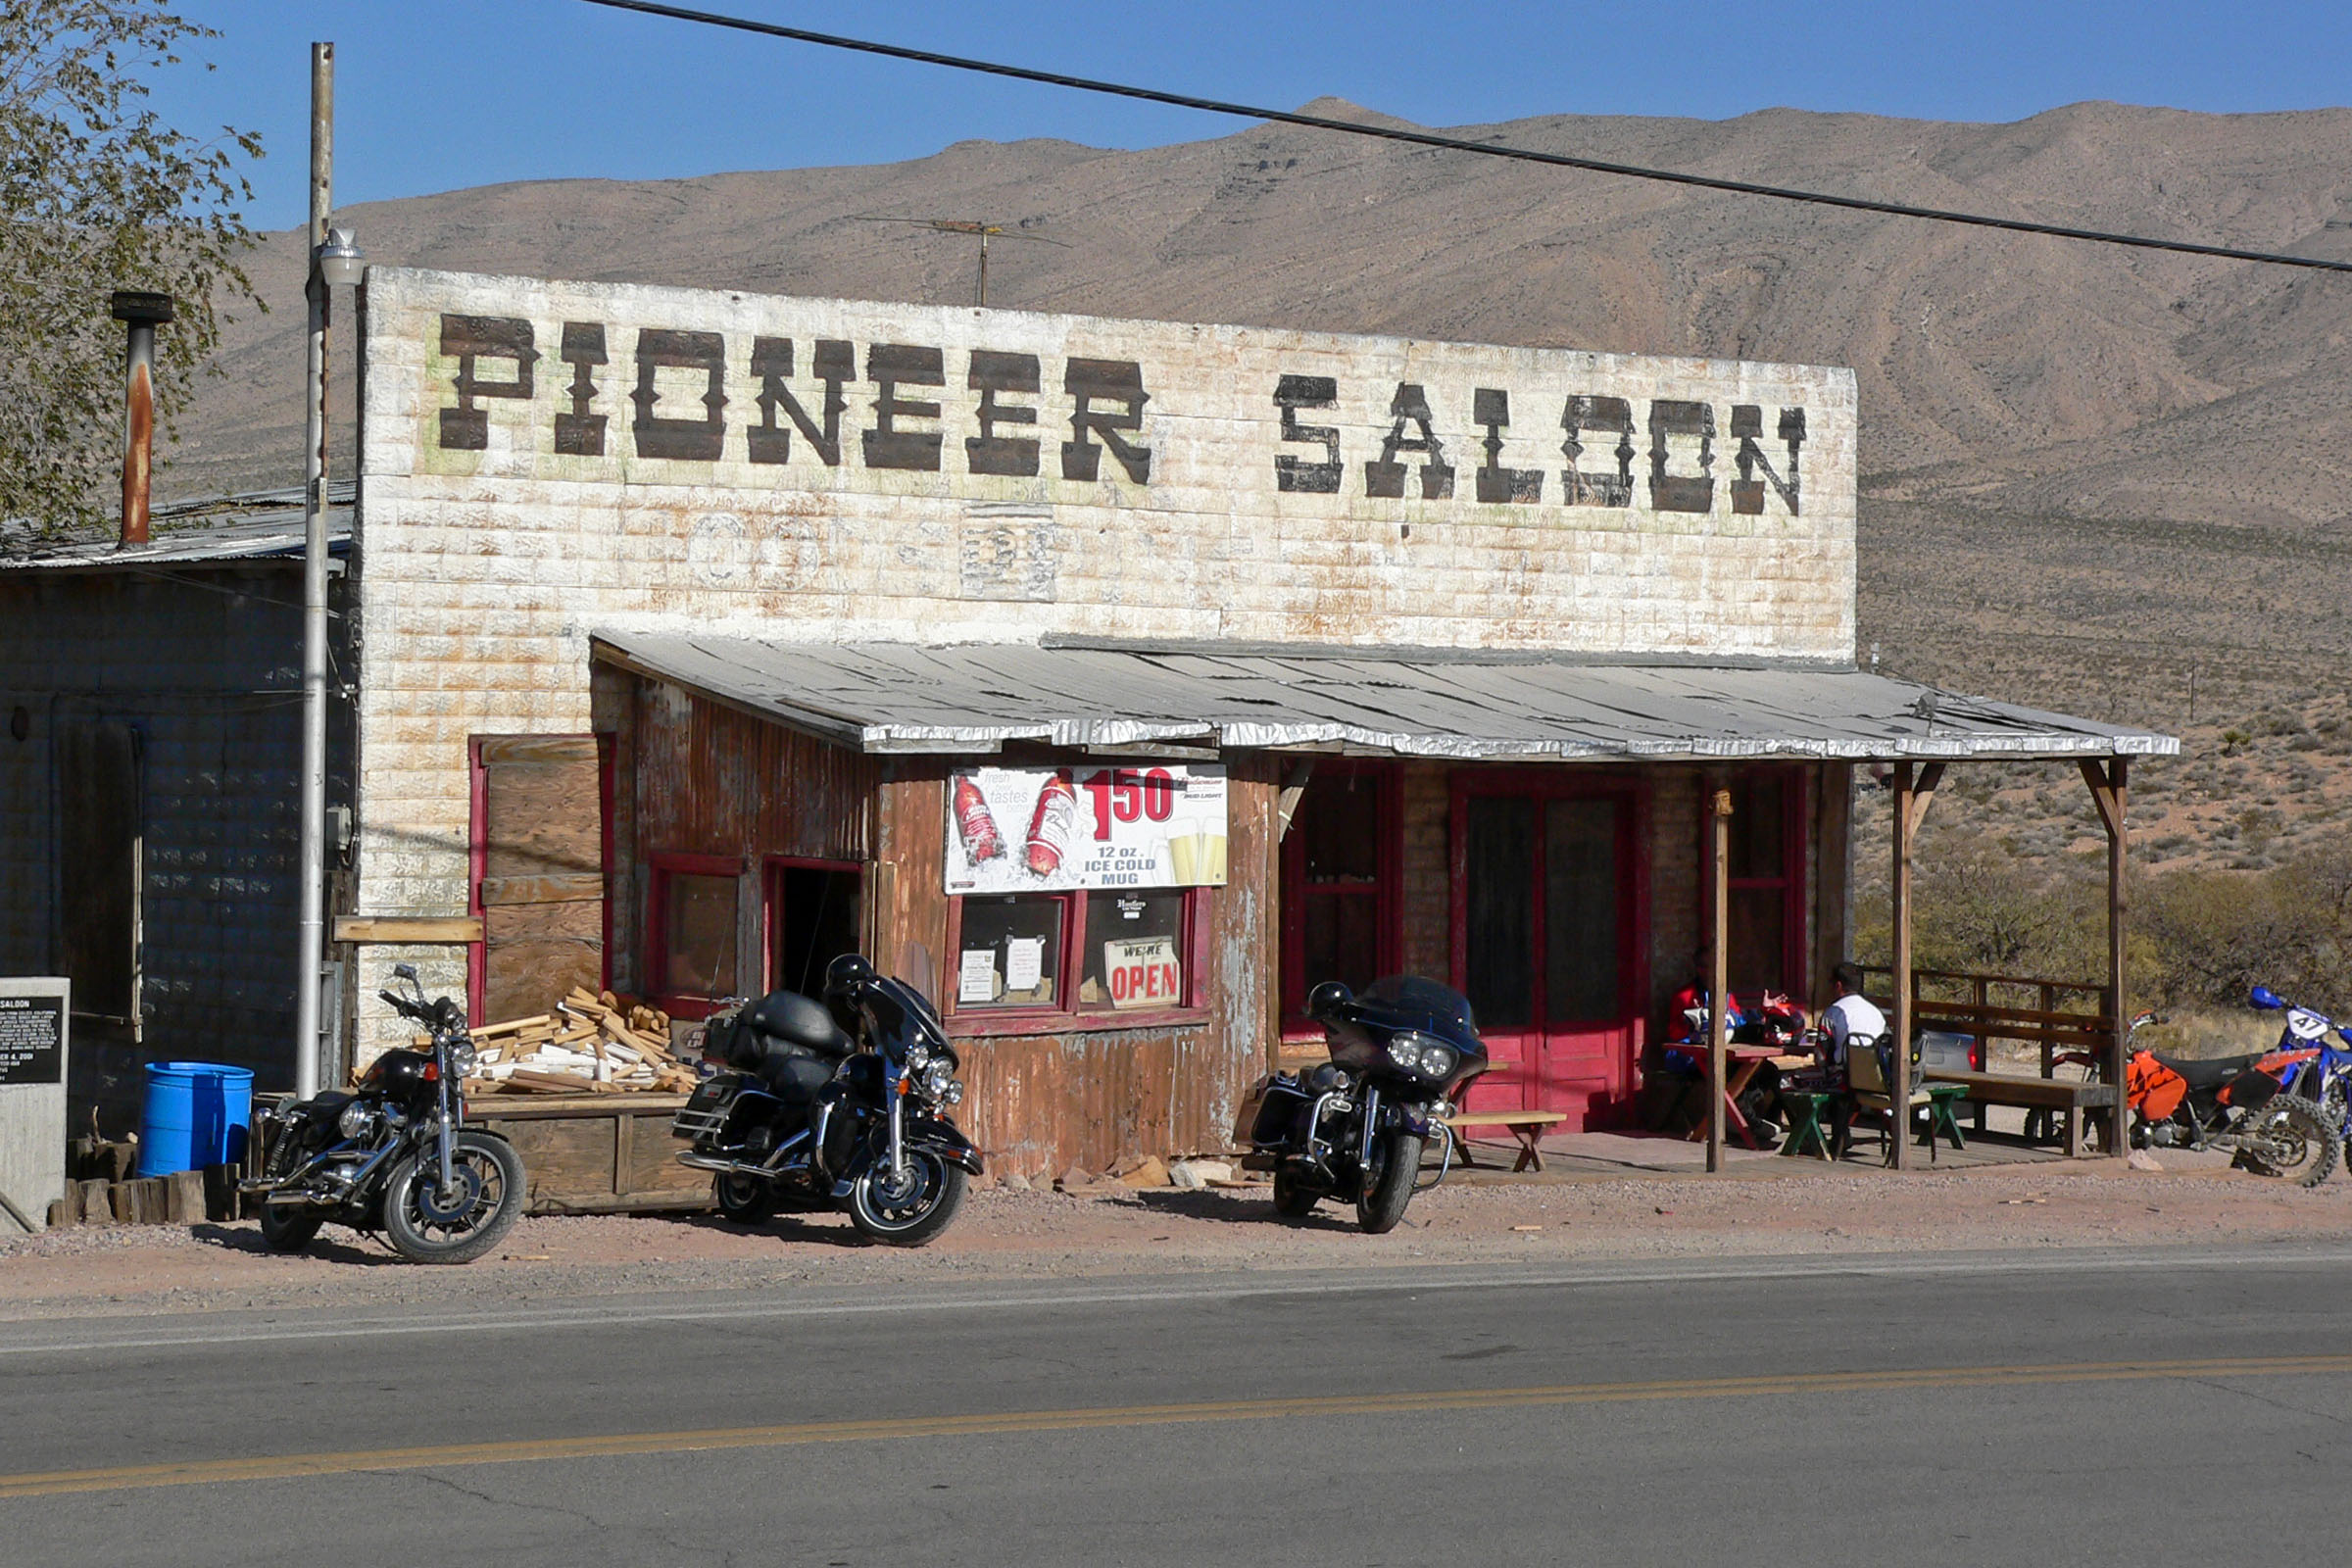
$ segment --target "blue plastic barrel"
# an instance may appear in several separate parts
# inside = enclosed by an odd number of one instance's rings
[[[175,1061],[147,1063],[137,1175],[151,1177],[213,1165],[239,1162],[244,1158],[250,1121],[254,1072],[242,1067],[200,1062]]]

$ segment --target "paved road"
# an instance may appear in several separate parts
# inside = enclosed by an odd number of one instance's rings
[[[971,1564],[1835,1563],[2198,1563],[2299,1544],[2329,1552],[2351,1533],[2352,1250],[2266,1248],[2226,1259],[2124,1253],[1677,1265],[995,1284],[900,1299],[707,1296],[325,1318],[287,1313],[0,1325],[0,1560],[25,1564],[429,1563],[439,1554],[497,1564]]]

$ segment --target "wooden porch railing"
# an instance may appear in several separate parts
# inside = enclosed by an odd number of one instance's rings
[[[2112,1042],[2116,1025],[2111,991],[2102,983],[1922,969],[1913,969],[1913,1018],[1915,1030],[1937,1030],[1973,1036],[1981,1041],[2009,1040],[2038,1047],[2041,1077],[2053,1077],[2055,1054],[2063,1050],[2092,1050],[2103,1054]],[[1893,969],[1881,965],[1862,965],[1865,975],[1892,979]],[[1879,1004],[1892,1008],[1885,991]]]

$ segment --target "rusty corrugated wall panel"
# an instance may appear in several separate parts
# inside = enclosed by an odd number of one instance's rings
[[[640,853],[782,856],[863,861],[872,854],[872,800],[880,769],[876,760],[658,683],[640,680],[635,710],[636,829]]]

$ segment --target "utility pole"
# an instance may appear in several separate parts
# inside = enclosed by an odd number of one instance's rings
[[[314,42],[311,57],[312,115],[306,297],[308,305],[308,399],[306,432],[302,760],[295,1059],[296,1093],[307,1100],[319,1089],[321,992],[324,948],[325,803],[328,647],[327,434],[327,343],[332,286],[358,282],[362,258],[346,231],[330,231],[333,107],[333,43]]]

